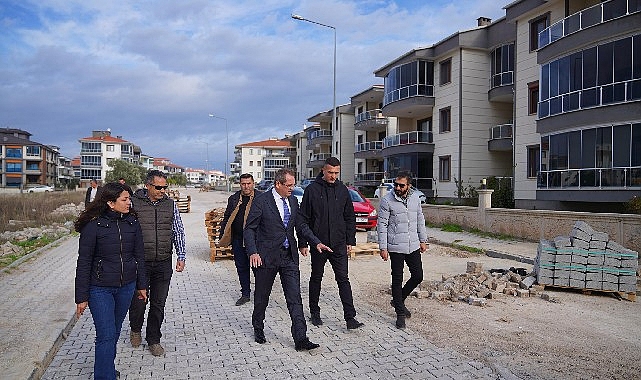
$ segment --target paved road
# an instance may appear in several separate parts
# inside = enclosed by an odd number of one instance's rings
[[[412,332],[411,326],[405,330],[398,330],[390,323],[380,323],[381,319],[390,319],[383,311],[370,309],[362,303],[358,306],[359,318],[366,326],[356,332],[345,329],[340,303],[335,291],[323,291],[321,297],[325,325],[320,327],[309,326],[308,334],[311,340],[321,344],[321,348],[308,352],[295,352],[290,332],[290,321],[279,281],[275,284],[266,319],[267,345],[254,344],[250,319],[252,308],[251,303],[238,307],[232,306],[239,292],[233,261],[220,260],[213,264],[209,262],[209,246],[204,225],[204,212],[214,207],[223,207],[227,195],[219,192],[198,193],[188,189],[192,196],[191,213],[182,214],[188,235],[188,254],[187,269],[182,273],[175,273],[168,301],[162,341],[166,350],[165,357],[153,357],[144,345],[134,350],[129,343],[129,326],[125,322],[118,347],[117,366],[124,379],[210,379],[214,378],[383,379],[401,376],[408,378],[496,379],[503,377],[481,363],[473,361],[453,351],[436,347],[429,341]],[[34,378],[38,378],[38,363],[44,359],[59,335],[73,318],[73,282],[77,244],[77,238],[71,238],[0,277],[4,300],[0,306],[2,320],[14,319],[0,324],[0,372],[5,379],[27,379],[35,369]],[[94,330],[88,309],[63,341],[43,375],[42,379],[90,379],[93,367]],[[462,235],[449,235],[448,239],[464,245],[476,244]],[[301,260],[302,279],[309,277],[309,258]],[[303,280],[303,303],[307,303],[307,283]],[[505,253],[521,251],[503,243]],[[436,238],[447,243],[446,237]]]

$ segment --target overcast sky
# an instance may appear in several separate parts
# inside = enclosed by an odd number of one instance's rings
[[[495,20],[504,16],[503,8],[509,1],[483,0],[181,0],[110,1],[98,0],[1,0],[0,5],[0,127],[18,128],[33,133],[31,139],[40,143],[60,146],[62,154],[71,158],[80,154],[79,138],[90,136],[92,130],[111,129],[112,134],[139,145],[145,154],[167,158],[184,167],[204,168],[208,151],[210,168],[222,170],[225,162],[226,140],[225,120],[207,117],[210,112],[228,121],[229,161],[233,161],[234,145],[300,132],[308,118],[332,107],[333,33],[331,29],[292,19],[291,13],[337,28],[337,105],[349,103],[350,97],[382,81],[372,72],[412,49],[428,46],[458,31],[476,27],[476,17],[485,16]]]

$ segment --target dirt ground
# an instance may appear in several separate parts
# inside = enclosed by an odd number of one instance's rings
[[[452,349],[491,366],[506,378],[537,379],[641,379],[641,298],[634,302],[616,299],[612,294],[603,293],[583,294],[578,290],[546,289],[543,293],[548,293],[556,302],[546,301],[539,297],[523,298],[508,296],[489,300],[485,307],[473,306],[463,302],[441,301],[411,297],[405,303],[412,312],[412,317],[407,320],[407,328],[421,334],[438,346]],[[395,314],[389,303],[391,297],[388,293],[390,278],[389,262],[383,262],[378,255],[360,255],[350,262],[350,275],[357,302],[365,302],[387,312],[389,319],[383,323],[395,323]],[[424,280],[440,280],[442,275],[465,273],[467,261],[483,262],[483,269],[521,267],[531,270],[533,266],[512,261],[492,258],[432,244],[423,256]],[[405,279],[409,277],[407,269]]]

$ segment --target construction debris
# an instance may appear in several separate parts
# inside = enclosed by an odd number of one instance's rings
[[[544,285],[575,288],[585,290],[596,290],[622,293],[621,297],[634,300],[637,287],[638,253],[622,246],[609,238],[607,233],[596,231],[585,222],[576,221],[569,236],[558,236],[552,240],[541,240],[538,247],[534,268],[538,283]]]

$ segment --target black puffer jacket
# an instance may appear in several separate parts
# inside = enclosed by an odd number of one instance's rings
[[[80,235],[75,284],[75,304],[88,301],[90,285],[118,287],[136,280],[136,289],[147,289],[146,273],[144,267],[144,248],[141,228],[137,219],[131,215],[109,211],[86,224],[82,229]]]
[[[299,213],[303,223],[307,224],[315,236],[320,241],[310,241],[313,249],[320,242],[332,248],[345,244],[356,245],[356,236],[355,215],[352,201],[346,186],[339,180],[332,184],[324,181],[322,171],[314,181],[305,188],[304,194]]]

